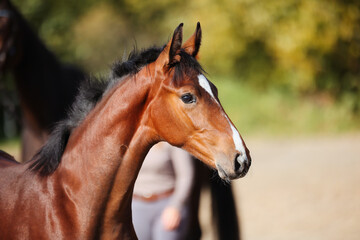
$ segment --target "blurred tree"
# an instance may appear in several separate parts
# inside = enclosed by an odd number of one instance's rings
[[[258,88],[281,87],[291,92],[303,94],[316,94],[322,91],[335,99],[348,98],[352,103],[354,112],[359,111],[360,67],[360,2],[356,0],[339,1],[311,0],[243,0],[221,1],[217,0],[179,1],[157,0],[151,1],[129,0],[109,0],[97,1],[93,0],[71,1],[14,0],[27,18],[47,43],[62,59],[79,62],[90,71],[96,72],[107,67],[115,58],[121,58],[125,49],[129,51],[136,42],[143,48],[155,43],[159,45],[164,44],[174,27],[180,22],[186,22],[185,37],[190,35],[197,21],[201,22],[204,34],[203,47],[201,51],[201,60],[206,69],[211,69],[211,74],[228,75],[240,81],[245,81]]]
[[[80,17],[73,27],[73,31],[74,37],[71,43],[75,53],[73,57],[89,70],[94,73],[103,70],[105,66],[110,66],[113,61],[119,57],[120,59],[129,46],[129,42],[133,39],[133,34],[131,30],[128,26],[131,26],[128,20],[115,12],[111,5],[103,3],[92,8]]]

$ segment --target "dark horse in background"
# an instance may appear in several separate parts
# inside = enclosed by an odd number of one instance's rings
[[[38,37],[31,29],[26,21],[11,3],[6,0],[0,0],[0,76],[3,77],[5,71],[11,73],[15,81],[16,89],[20,104],[22,120],[22,150],[21,157],[22,161],[29,160],[40,148],[45,142],[50,131],[54,124],[64,118],[66,111],[74,100],[76,94],[80,83],[85,77],[84,73],[76,67],[60,63],[56,58],[53,53],[49,51]]]
[[[76,94],[80,84],[85,78],[85,74],[79,69],[69,65],[61,64],[31,29],[29,25],[13,5],[8,0],[0,0],[0,78],[5,72],[10,72],[14,77],[18,98],[19,96],[22,116],[22,160],[29,160],[40,148],[45,142],[53,125],[65,117],[66,111],[74,100]],[[214,215],[213,219],[217,229],[218,239],[239,239],[239,229],[233,194],[230,187],[225,185],[216,179],[208,180],[214,173],[198,161],[195,161],[197,176],[193,190],[191,204],[193,215],[191,230],[187,239],[198,239],[202,236],[197,213],[199,208],[200,190],[205,185],[211,188],[212,207]]]

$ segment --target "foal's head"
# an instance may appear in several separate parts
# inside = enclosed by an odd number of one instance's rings
[[[155,82],[159,87],[149,94],[154,99],[149,106],[151,118],[151,122],[160,139],[168,142],[173,145],[181,147],[208,165],[217,169],[221,178],[228,180],[245,176],[251,164],[251,158],[245,144],[237,130],[225,112],[220,103],[216,87],[207,79],[201,67],[196,59],[198,55],[201,39],[201,30],[199,22],[195,32],[183,45],[182,42],[182,23],[177,27],[172,38],[154,63],[153,67],[155,70]]]

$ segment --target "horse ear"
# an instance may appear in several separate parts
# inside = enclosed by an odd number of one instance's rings
[[[159,57],[164,64],[172,64],[178,61],[180,61],[180,57],[178,54],[180,51],[182,43],[182,39],[183,31],[182,33],[183,23],[181,23],[175,30],[172,38],[167,44],[161,53]]]
[[[200,24],[198,21],[196,29],[194,33],[184,44],[182,48],[190,55],[196,58],[198,58],[198,54],[201,43],[202,33]]]
[[[178,54],[181,48],[183,35],[183,23],[181,23],[175,30],[173,35],[169,51],[169,64],[171,64],[175,62],[180,60],[181,59],[177,59],[176,55]]]

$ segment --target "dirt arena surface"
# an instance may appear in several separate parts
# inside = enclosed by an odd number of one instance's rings
[[[233,182],[233,187],[236,197],[241,224],[242,240],[360,240],[360,133],[351,135],[316,137],[290,138],[255,138],[245,139],[251,153],[253,160],[251,169],[246,177]],[[205,192],[201,204],[201,221],[204,229],[202,240],[217,240],[210,226],[210,204]],[[17,156],[19,150],[15,147],[3,149]]]
[[[233,187],[238,205],[238,211],[241,221],[242,239],[249,240],[343,240],[360,240],[360,133],[351,135],[318,137],[309,137],[286,139],[267,138],[257,139],[247,139],[246,143],[250,149],[253,160],[252,166],[247,176],[242,179],[233,182]],[[202,216],[204,227],[208,227],[207,220],[208,200],[202,200]],[[202,239],[215,239],[209,227]]]

